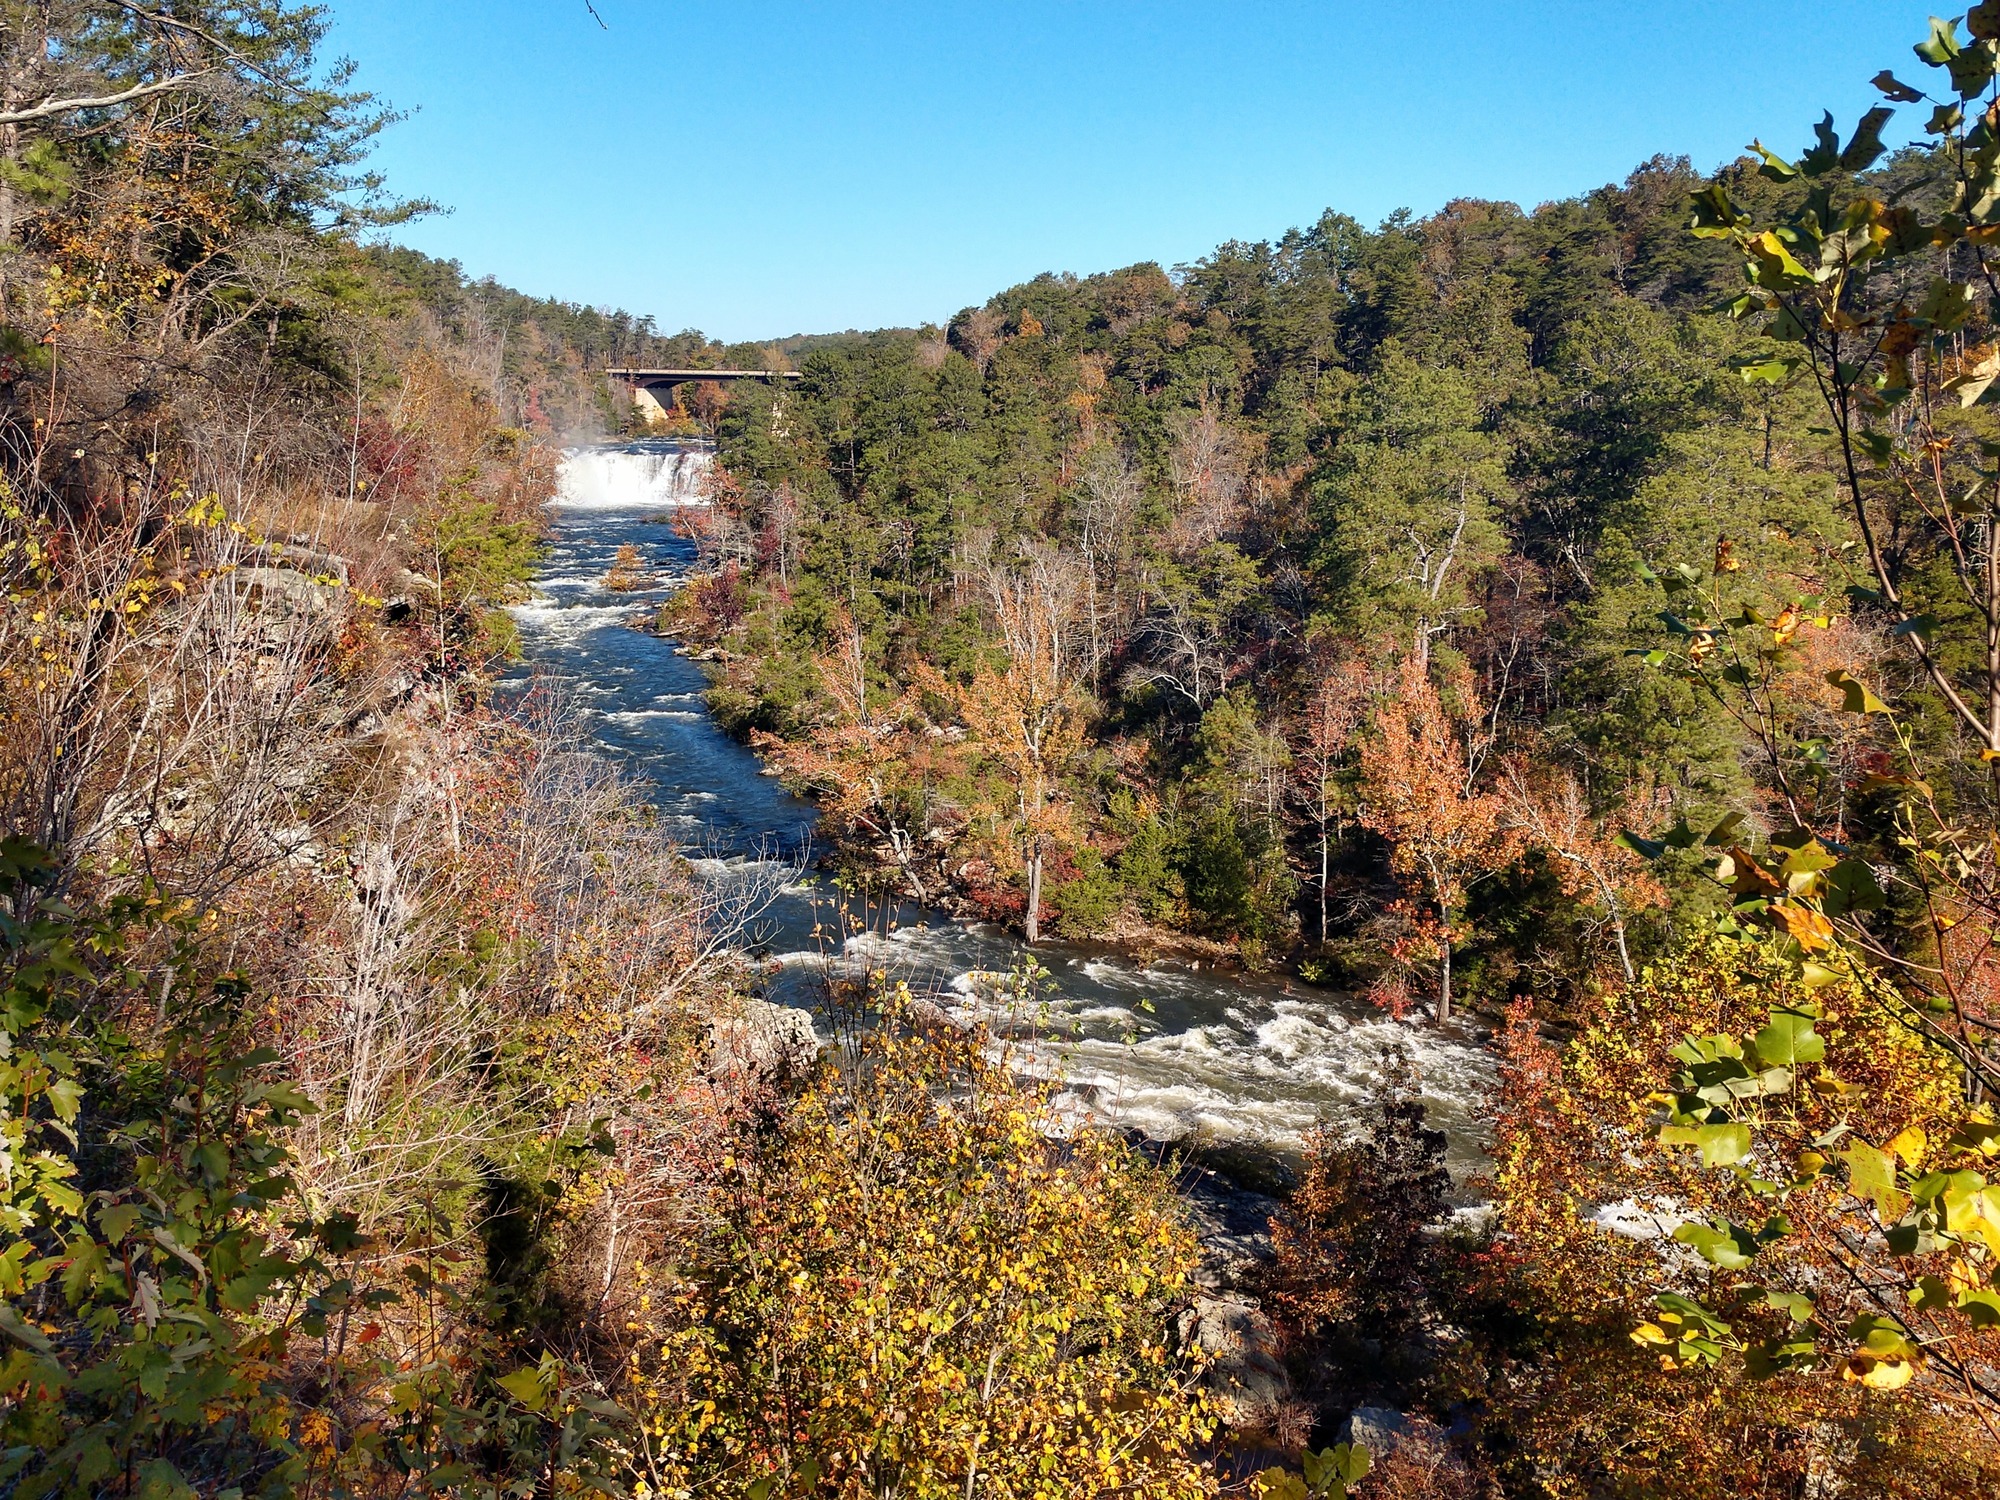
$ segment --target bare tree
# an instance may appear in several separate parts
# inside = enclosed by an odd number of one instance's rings
[[[1133,527],[1143,495],[1143,483],[1128,455],[1114,447],[1093,447],[1081,466],[1076,518],[1085,566],[1085,613],[1089,634],[1088,651],[1083,670],[1093,680],[1116,645],[1108,638],[1115,621],[1118,577],[1121,564],[1129,554]]]
[[[1502,759],[1497,792],[1503,806],[1502,822],[1523,844],[1538,850],[1555,863],[1564,890],[1598,907],[1611,931],[1620,966],[1628,983],[1637,978],[1627,939],[1628,916],[1635,907],[1664,905],[1667,895],[1640,857],[1619,843],[1593,811],[1580,781],[1568,772],[1537,772],[1524,755],[1511,754]]]
[[[1314,883],[1318,893],[1320,945],[1328,942],[1330,920],[1331,849],[1349,815],[1348,798],[1343,795],[1342,779],[1351,766],[1356,735],[1366,718],[1376,686],[1365,666],[1350,660],[1324,664],[1317,672],[1291,738],[1294,798],[1315,836],[1318,854]]]
[[[1220,416],[1212,400],[1205,400],[1196,411],[1181,414],[1174,423],[1174,441],[1169,453],[1169,474],[1178,504],[1170,541],[1177,552],[1192,552],[1230,533],[1237,524],[1248,489],[1248,457],[1242,437]]]
[[[1083,739],[1084,700],[1078,686],[1077,666],[1087,633],[1080,620],[1085,589],[1081,559],[1045,541],[1022,541],[1010,563],[986,555],[976,571],[996,629],[1008,656],[1005,671],[980,670],[969,687],[956,690],[932,673],[932,687],[950,693],[976,739],[1004,769],[1016,795],[1012,815],[1027,876],[1025,931],[1028,942],[1038,941],[1044,866],[1065,817],[1062,777]]]

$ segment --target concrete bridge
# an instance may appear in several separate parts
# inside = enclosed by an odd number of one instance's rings
[[[653,368],[649,369],[613,367],[605,371],[609,376],[621,380],[637,389],[656,390],[669,388],[685,383],[705,381],[724,383],[746,380],[773,381],[787,381],[802,379],[802,372],[734,369]]]
[[[606,370],[606,374],[625,383],[631,391],[634,403],[649,419],[656,414],[663,417],[673,398],[662,399],[660,394],[686,383],[713,381],[724,384],[748,380],[768,382],[794,381],[802,378],[802,372],[740,369],[642,368],[613,367]]]

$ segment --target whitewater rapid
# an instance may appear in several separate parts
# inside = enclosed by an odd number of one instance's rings
[[[1032,1019],[1030,1046],[1063,1076],[1075,1107],[1165,1140],[1189,1137],[1290,1150],[1322,1118],[1350,1132],[1364,1129],[1381,1094],[1390,1053],[1407,1056],[1433,1124],[1447,1131],[1453,1168],[1462,1176],[1483,1161],[1482,1118],[1495,1081],[1491,1055],[1464,1035],[1397,1021],[1344,995],[1292,982],[1207,973],[1174,963],[1140,964],[1101,947],[1044,942],[1031,951],[998,927],[947,920],[914,906],[857,914],[841,908],[801,866],[810,851],[813,811],[789,795],[705,710],[706,678],[668,642],[626,627],[631,617],[658,603],[696,564],[692,545],[664,522],[676,505],[697,503],[710,455],[699,449],[653,442],[573,449],[566,455],[537,600],[515,609],[531,671],[564,681],[599,744],[645,779],[661,820],[720,888],[782,887],[744,940],[761,961],[768,998],[811,1008],[829,968],[884,968],[960,1014],[1022,1027],[1031,1019],[1002,1013],[992,979],[1032,957],[1051,977]],[[653,592],[613,594],[601,582],[621,544],[636,546],[661,585]]]

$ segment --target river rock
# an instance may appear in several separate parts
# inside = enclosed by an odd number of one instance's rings
[[[345,612],[346,596],[337,584],[324,583],[312,576],[287,568],[239,565],[232,576],[237,586],[257,598],[263,608],[281,615],[316,620],[330,620]]]
[[[1411,1419],[1401,1411],[1383,1406],[1366,1405],[1355,1408],[1344,1425],[1344,1440],[1364,1446],[1378,1458],[1388,1453],[1413,1431]]]
[[[1203,1384],[1216,1399],[1226,1421],[1235,1426],[1262,1425],[1292,1399],[1291,1381],[1279,1354],[1279,1335],[1266,1314],[1249,1297],[1227,1294],[1218,1296],[1200,1295],[1181,1316],[1178,1329],[1183,1347],[1212,1359],[1202,1377]]]
[[[819,1043],[809,1014],[803,1010],[759,1000],[746,1000],[738,1013],[714,1019],[710,1024],[708,1040],[708,1072],[718,1080],[727,1079],[754,1085],[774,1082],[806,1072],[818,1057]]]
[[[1130,1129],[1124,1135],[1130,1145],[1170,1171],[1199,1241],[1200,1257],[1193,1280],[1206,1293],[1250,1295],[1260,1267],[1271,1259],[1270,1221],[1291,1185],[1289,1169],[1278,1158],[1246,1148],[1193,1141],[1164,1141]]]

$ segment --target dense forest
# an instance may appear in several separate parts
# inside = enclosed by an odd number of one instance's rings
[[[1089,278],[1044,276],[925,331],[856,338],[809,356],[797,391],[741,393],[722,421],[728,479],[700,530],[715,574],[667,622],[731,648],[716,706],[755,734],[852,829],[857,870],[880,866],[919,896],[957,887],[970,908],[1071,937],[1142,936],[1148,926],[1221,941],[1253,963],[1302,960],[1308,972],[1420,1004],[1532,995],[1556,1011],[1675,941],[1705,914],[1699,858],[1649,865],[1616,838],[1761,807],[1752,729],[1697,685],[1633,667],[1628,653],[1664,645],[1662,588],[1645,570],[1728,561],[1767,607],[1859,583],[1816,396],[1804,382],[1750,386],[1729,366],[1761,340],[1713,314],[1741,281],[1739,255],[1688,233],[1690,193],[1707,185],[1683,160],[1654,159],[1620,185],[1534,211],[1469,199],[1371,230],[1334,212],[1273,244],[1233,244],[1172,275],[1151,264]],[[1800,196],[1737,165],[1716,180],[1760,213],[1780,213]],[[1820,648],[1873,664],[1867,623],[1848,620]],[[1885,192],[1924,170],[1914,152],[1874,174]]]
[[[1183,267],[1035,279],[936,326],[729,347],[620,313],[531,298],[389,243],[412,213],[366,165],[393,112],[320,56],[327,15],[282,1],[4,0],[0,42],[0,1496],[1131,1497],[1952,1497],[2000,1488],[2000,1122],[2000,963],[2000,311],[2000,5],[1935,23],[1862,120],[1703,174],[1673,158],[1534,212],[1476,199],[1369,228],[1341,215]],[[655,624],[713,662],[712,708],[820,804],[841,888],[950,906],[1042,940],[1096,938],[1350,988],[1404,1021],[1486,1037],[1500,1060],[1486,1176],[1455,1186],[1406,1068],[1394,1064],[1368,1131],[1309,1136],[1226,1304],[1179,1157],[1077,1118],[1018,1050],[879,970],[828,981],[815,1045],[786,1049],[736,944],[744,911],[663,835],[640,787],[592,750],[553,693],[499,693],[567,440],[641,427],[605,364],[786,364],[799,382],[696,387],[670,422],[717,441],[709,504],[681,512],[703,566]]]

